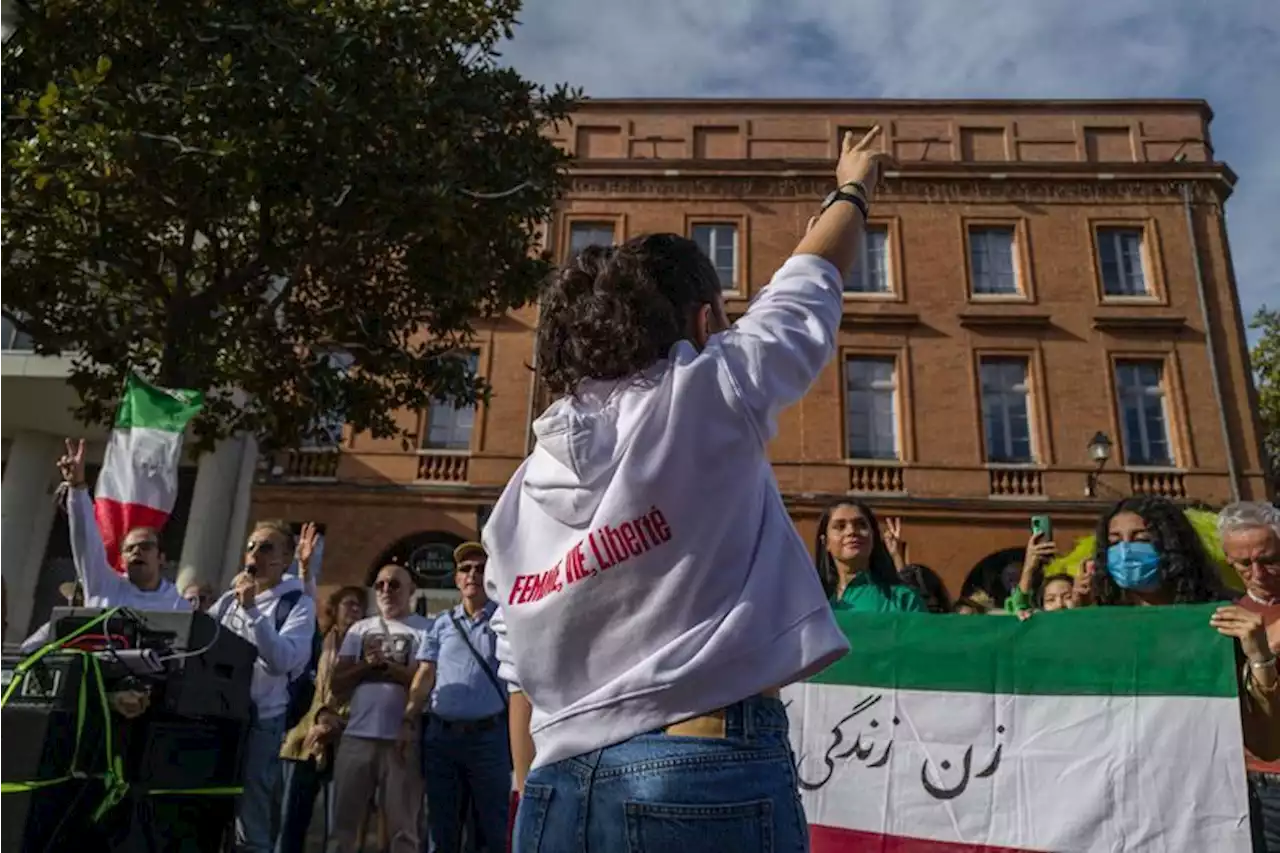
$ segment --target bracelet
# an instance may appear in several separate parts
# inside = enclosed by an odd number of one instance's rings
[[[849,191],[853,194],[857,194],[865,200],[869,200],[870,194],[864,184],[860,181],[855,180],[844,183],[838,189],[843,192]]]
[[[1277,666],[1277,659],[1274,655],[1265,660],[1257,662],[1251,661],[1249,663],[1250,668],[1256,670],[1269,669],[1275,669]]]

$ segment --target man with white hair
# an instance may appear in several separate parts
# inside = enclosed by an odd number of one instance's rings
[[[1268,625],[1268,634],[1272,650],[1280,653],[1280,508],[1264,502],[1239,502],[1226,506],[1219,515],[1218,528],[1226,557],[1245,585],[1247,595],[1239,602],[1242,607],[1262,614]]]
[[[1245,585],[1247,594],[1237,602],[1242,608],[1260,614],[1267,627],[1269,644],[1273,652],[1280,651],[1280,509],[1273,505],[1261,502],[1238,502],[1225,507],[1218,517],[1218,528],[1226,557]],[[1250,754],[1246,754],[1249,791],[1256,832],[1267,850],[1280,850],[1280,761],[1265,762]]]

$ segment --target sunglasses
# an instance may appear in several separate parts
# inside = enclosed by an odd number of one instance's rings
[[[469,574],[473,572],[483,574],[485,570],[485,563],[464,563],[458,565],[456,568],[457,573],[462,574]]]
[[[378,580],[374,586],[376,590],[380,592],[385,591],[395,591],[401,589],[401,582],[394,579],[390,579],[386,580]]]
[[[273,542],[265,540],[249,540],[246,546],[246,553],[251,554],[261,553],[265,556],[271,555],[275,550],[275,546]]]

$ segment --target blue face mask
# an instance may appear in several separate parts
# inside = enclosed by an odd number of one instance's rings
[[[1110,546],[1107,552],[1107,571],[1119,587],[1127,590],[1150,591],[1159,587],[1161,582],[1159,571],[1160,555],[1150,542],[1118,542]]]

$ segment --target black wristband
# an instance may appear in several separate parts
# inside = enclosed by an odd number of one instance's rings
[[[868,206],[865,199],[855,194],[844,192],[838,189],[827,196],[822,205],[820,212],[824,212],[835,203],[842,201],[848,202],[854,205],[862,214],[864,221],[868,218]]]

